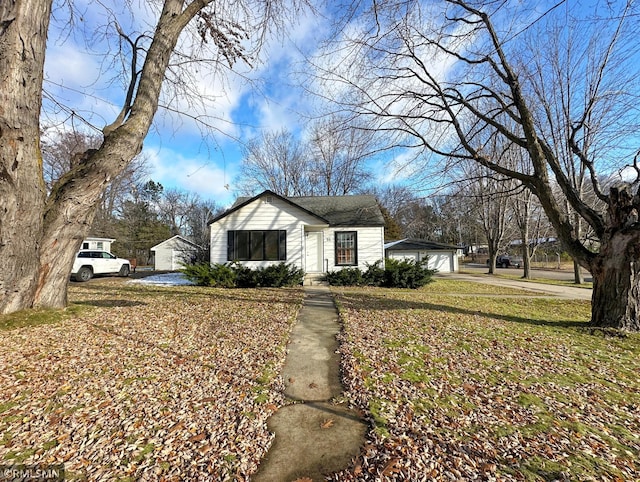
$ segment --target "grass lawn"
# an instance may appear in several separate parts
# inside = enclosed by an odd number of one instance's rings
[[[65,464],[67,477],[73,480],[235,480],[248,480],[273,439],[266,427],[266,419],[282,402],[280,381],[276,376],[284,360],[286,342],[302,302],[302,289],[221,290],[190,287],[150,287],[127,284],[119,279],[108,278],[84,284],[71,284],[69,310],[28,312],[0,317],[0,434],[0,465],[23,464]]]
[[[365,415],[372,425],[363,452],[351,469],[334,475],[331,480],[591,480],[640,481],[640,335],[621,338],[593,334],[583,326],[589,315],[589,302],[535,298],[527,291],[449,280],[439,280],[420,290],[333,288],[344,323],[341,345],[345,398]],[[284,401],[279,377],[289,333],[302,302],[302,289],[221,290],[190,287],[153,287],[128,284],[119,279],[109,278],[71,286],[68,310],[26,312],[0,317],[0,464],[64,464],[71,480],[249,480],[272,440],[265,421]]]
[[[509,480],[632,481],[640,479],[640,335],[618,338],[590,332],[584,325],[590,314],[589,302],[516,297],[468,296],[478,288],[475,283],[459,282],[444,284],[439,280],[419,291],[354,288],[333,288],[344,323],[341,349],[346,399],[365,414],[371,424],[366,447],[354,468],[334,476],[333,480]]]

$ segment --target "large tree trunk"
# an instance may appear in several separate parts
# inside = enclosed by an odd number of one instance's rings
[[[76,253],[80,247],[83,239],[88,235],[98,202],[112,175],[110,171],[116,172],[123,163],[108,163],[103,161],[104,151],[89,150],[82,156],[81,163],[54,185],[45,208],[40,258],[39,275],[33,305],[41,307],[64,307],[67,303],[67,291],[69,277]],[[102,161],[96,162],[96,158]]]
[[[51,10],[51,0],[19,0],[0,3],[0,198],[2,202],[0,211],[0,314],[36,306],[47,307],[65,307],[67,299],[67,286],[74,256],[82,240],[88,233],[98,201],[110,181],[139,153],[157,108],[160,91],[169,60],[181,31],[194,15],[211,1],[192,2],[182,13],[183,0],[166,0],[141,73],[136,97],[130,105],[126,105],[114,123],[106,127],[104,143],[97,151],[90,150],[76,166],[53,186],[50,195],[46,196],[39,145],[39,126],[46,36]]]
[[[600,251],[589,267],[593,277],[592,314],[591,324],[600,327],[613,327],[621,330],[639,332],[640,328],[640,224],[638,220],[640,209],[640,191],[634,196],[629,185],[615,186],[610,189],[608,212],[608,226],[601,240]]]
[[[39,142],[40,133],[39,118],[41,103],[44,59],[47,33],[51,9],[51,0],[0,1],[0,241],[0,313],[7,313],[30,307],[36,289],[44,206],[46,193],[42,172],[42,161]]]
[[[620,233],[614,236],[607,243],[602,245],[600,253],[592,266],[593,282],[592,309],[592,317],[591,324],[600,327],[612,327],[629,331],[640,331],[640,233],[636,232]]]

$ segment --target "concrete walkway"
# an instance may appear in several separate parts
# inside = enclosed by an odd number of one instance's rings
[[[592,294],[592,289],[575,287],[560,285],[555,285],[535,282],[502,278],[488,275],[478,275],[454,273],[440,273],[435,276],[449,279],[453,279],[488,284],[495,286],[501,286],[515,288],[530,291],[539,296],[547,296],[559,298],[570,299],[591,300]]]
[[[336,337],[340,330],[337,311],[329,288],[321,286],[305,287],[305,299],[296,324],[293,329],[282,374],[285,384],[285,397],[296,403],[281,408],[269,419],[268,427],[275,435],[275,441],[260,466],[257,474],[251,480],[255,482],[287,482],[306,477],[314,481],[324,480],[323,476],[347,468],[358,454],[363,443],[366,425],[357,414],[330,401],[344,392],[340,379],[338,345]]]

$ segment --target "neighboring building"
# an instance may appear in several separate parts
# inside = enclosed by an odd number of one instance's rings
[[[198,245],[179,235],[176,235],[150,248],[153,257],[155,270],[169,271],[173,271],[181,269],[183,265],[195,257],[197,250],[200,249]]]
[[[399,260],[408,259],[418,262],[428,256],[428,267],[431,269],[436,269],[440,272],[458,272],[458,255],[459,247],[417,239],[405,239],[388,243],[384,245],[386,257]]]
[[[384,219],[375,198],[369,195],[296,197],[283,197],[268,190],[252,198],[241,198],[227,211],[210,222],[211,250],[211,263],[238,261],[252,268],[261,267],[280,262],[291,263],[309,273],[323,273],[348,267],[366,269],[366,265],[383,260],[384,229]]]
[[[111,244],[116,240],[111,238],[87,237],[82,242],[81,249],[101,250],[111,252]]]

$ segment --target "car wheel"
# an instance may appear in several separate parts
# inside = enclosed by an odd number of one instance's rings
[[[75,277],[77,281],[84,282],[88,281],[93,277],[93,273],[91,269],[87,267],[81,267]]]
[[[124,277],[128,277],[130,273],[130,269],[129,265],[123,264],[119,272],[119,276]]]
[[[507,268],[508,266],[509,265],[505,262],[504,261],[501,265],[502,268]]]

